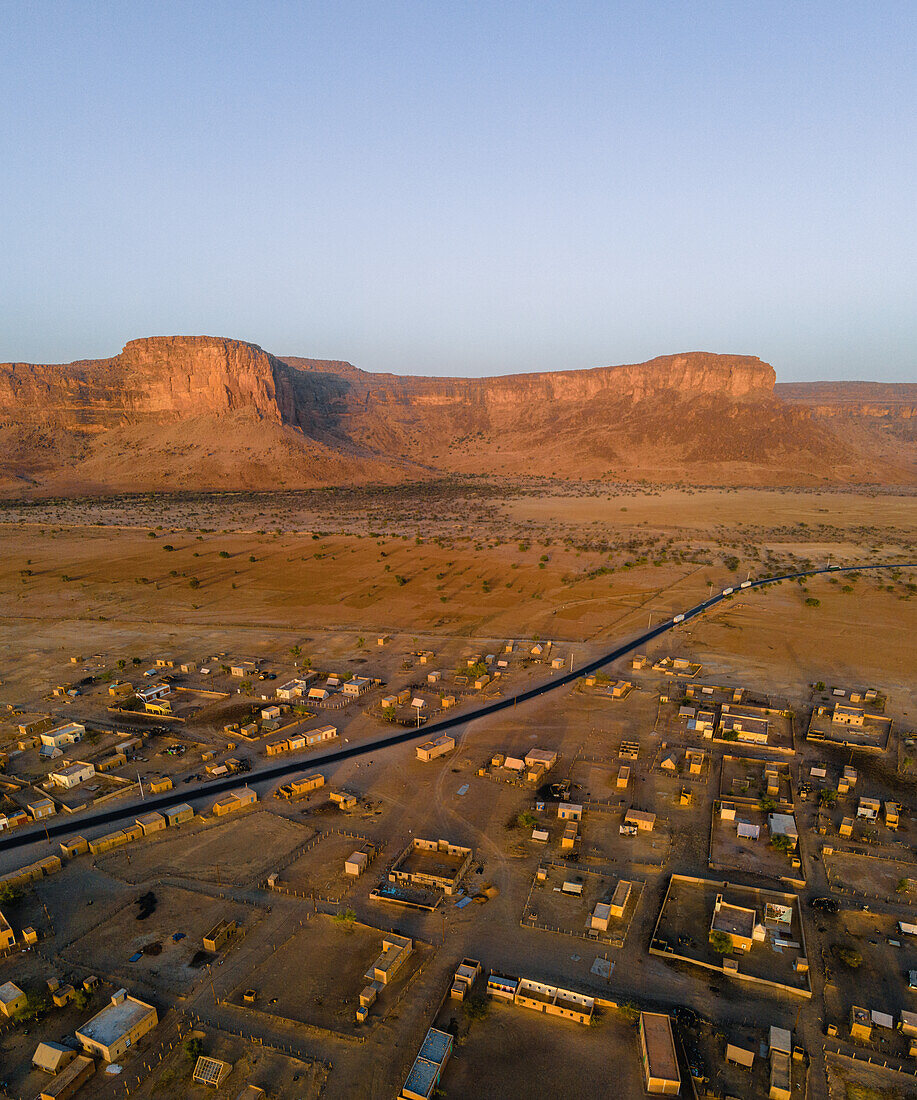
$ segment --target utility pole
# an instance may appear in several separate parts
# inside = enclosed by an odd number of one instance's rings
[[[143,800],[145,800],[145,795],[143,789],[141,777],[139,772],[139,770],[137,774],[138,780],[138,784],[140,792],[141,798]]]

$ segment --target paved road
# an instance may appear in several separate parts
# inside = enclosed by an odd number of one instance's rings
[[[917,568],[917,561],[826,567],[764,578],[727,588],[678,615],[631,638],[583,666],[520,693],[416,729],[411,729],[296,761],[269,766],[249,773],[244,780],[250,784],[276,780],[307,768],[311,770],[422,738],[427,739],[480,719],[493,715],[556,690],[619,659],[678,626],[704,613],[734,595],[784,581],[824,574],[902,568]],[[227,779],[200,785],[181,786],[165,794],[129,803],[121,803],[110,810],[72,815],[43,827],[19,830],[0,841],[0,852],[26,846],[47,837],[70,836],[84,830],[134,820],[138,813],[160,810],[201,797],[211,797],[239,788],[241,778],[237,775]]]

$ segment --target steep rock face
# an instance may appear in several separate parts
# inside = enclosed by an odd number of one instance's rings
[[[339,440],[326,444],[308,433],[308,416],[299,418],[294,372],[255,344],[213,337],[156,337],[132,341],[114,358],[61,365],[0,364],[0,483],[12,491],[40,488],[64,492],[142,489],[311,487],[358,478],[391,482],[405,477],[404,463],[392,462]]]
[[[912,481],[917,475],[917,384],[891,384],[868,382],[815,382],[777,385],[778,395],[792,407],[805,410],[816,424],[823,425],[844,439],[849,448],[870,454],[892,466],[904,470]]]
[[[898,422],[906,426],[917,421],[917,384],[891,384],[868,382],[816,382],[779,384],[776,388],[779,397],[789,403],[806,407],[818,418],[849,418],[867,421],[883,421],[890,424]]]
[[[128,342],[118,358],[134,408],[151,413],[177,417],[227,414],[245,409],[258,417],[278,422],[294,417],[284,371],[278,362],[256,345],[211,337],[159,337]]]
[[[112,489],[281,488],[435,476],[440,471],[748,484],[792,484],[913,479],[917,466],[917,396],[897,387],[875,389],[776,387],[773,368],[755,357],[692,353],[660,357],[644,364],[477,379],[369,374],[341,361],[276,358],[252,343],[211,337],[156,337],[131,342],[114,358],[55,366],[0,364],[0,485],[7,492],[97,492]]]
[[[299,408],[311,404],[310,421],[382,452],[460,472],[536,473],[545,475],[597,477],[608,475],[719,481],[721,471],[744,480],[800,480],[800,454],[807,456],[805,465],[843,461],[842,449],[831,435],[813,428],[807,412],[790,408],[774,398],[775,371],[756,357],[690,353],[660,357],[644,364],[477,379],[404,377],[366,374],[352,368],[287,357],[284,361],[313,383]]]
[[[219,416],[242,410],[276,422],[296,417],[285,368],[255,344],[210,337],[153,337],[129,342],[119,355],[110,359],[51,366],[16,363],[0,364],[0,416],[13,414],[79,429],[105,423],[112,424],[149,415],[161,420],[204,415]]]
[[[773,397],[775,374],[773,368],[755,357],[690,353],[659,357],[646,363],[580,370],[520,374],[487,378],[438,378],[365,373],[347,364],[285,356],[283,361],[300,372],[310,372],[312,379],[317,375],[334,375],[348,393],[362,404],[406,403],[421,406],[471,406],[490,409],[521,407],[533,401],[565,403],[627,398],[636,402],[666,392],[691,400],[706,395],[728,400],[765,400]]]

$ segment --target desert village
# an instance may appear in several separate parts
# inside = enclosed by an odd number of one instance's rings
[[[917,1100],[917,109],[917,0],[747,3],[105,2],[10,0],[2,8],[3,126],[0,307],[0,1100]]]
[[[16,1100],[181,1095],[257,1097],[498,1095],[748,1097],[794,1100],[826,1094],[812,1080],[830,1058],[887,1068],[917,1086],[917,876],[913,785],[914,737],[899,700],[868,684],[815,682],[804,700],[782,698],[748,683],[718,683],[678,648],[681,630],[601,671],[575,678],[571,688],[483,725],[424,735],[438,721],[576,669],[571,647],[541,639],[494,639],[486,646],[393,634],[338,640],[337,660],[320,659],[299,646],[266,657],[233,653],[73,654],[27,704],[7,704],[2,715],[0,839],[30,838],[0,853],[0,1095]],[[397,766],[370,779],[371,753],[315,761],[396,729],[412,736],[393,753]],[[481,1092],[481,1066],[495,1077]]]

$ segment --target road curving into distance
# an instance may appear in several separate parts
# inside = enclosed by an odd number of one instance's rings
[[[121,804],[109,810],[74,814],[39,827],[19,830],[0,841],[0,853],[55,837],[71,836],[82,831],[135,819],[138,814],[161,810],[184,802],[217,795],[239,788],[241,782],[249,784],[279,779],[307,769],[312,770],[422,738],[426,739],[543,696],[617,660],[667,632],[700,615],[733,596],[784,581],[831,573],[844,573],[917,567],[917,562],[892,562],[888,563],[825,567],[738,583],[733,587],[728,587],[689,609],[639,634],[576,669],[519,693],[439,721],[302,759],[261,768],[241,777],[237,774],[228,778],[175,789],[165,794]]]

